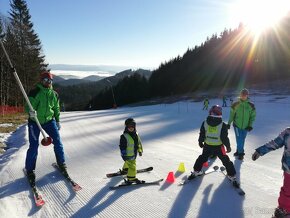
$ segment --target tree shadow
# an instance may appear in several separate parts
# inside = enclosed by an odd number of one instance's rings
[[[30,198],[32,207],[28,213],[28,216],[32,216],[36,213],[42,208],[35,205],[34,196],[27,179],[24,177],[12,181],[3,186],[0,187],[0,199],[7,197],[10,197],[18,193],[29,191],[29,195],[28,198]],[[38,185],[38,180],[37,182],[37,187]]]
[[[187,184],[182,185],[181,191],[180,191],[173,204],[168,216],[169,218],[184,217],[186,216],[190,207],[191,203],[194,199],[194,197],[198,190],[204,178],[204,176],[200,177],[198,177],[191,181]],[[202,169],[205,171],[211,167],[213,165],[214,161],[210,161],[208,167]],[[185,179],[188,177],[184,177]]]
[[[14,133],[9,136],[6,142],[7,146],[5,153],[1,155],[0,162],[0,172],[6,164],[12,159],[15,153],[16,152],[18,151],[20,147],[26,144],[25,136],[26,134],[26,124],[21,126],[14,132]]]
[[[204,192],[203,191],[204,196],[202,200],[200,209],[197,217],[201,218],[210,217],[237,218],[243,218],[245,215],[243,209],[243,201],[245,200],[244,196],[240,196],[234,189],[231,184],[225,176],[223,182],[219,186],[214,192],[210,200],[209,198],[210,194],[213,184],[208,185]]]
[[[117,190],[110,190],[109,186],[114,186],[118,184],[119,184],[122,179],[118,178],[119,179],[112,179],[98,192],[91,198],[91,200],[86,203],[86,205],[81,208],[71,216],[71,218],[86,217],[93,217],[97,215],[120,198],[129,193],[137,189],[143,187],[141,186],[135,186],[123,187]],[[107,196],[109,194],[107,193],[112,193],[111,195]],[[119,212],[122,213],[122,211]]]
[[[46,176],[41,178],[36,182],[38,183],[38,187],[42,187],[48,184],[49,183],[50,184],[56,183],[60,181],[63,181],[65,184],[69,193],[69,196],[64,203],[64,205],[68,203],[75,197],[76,197],[76,193],[73,189],[71,184],[59,173],[61,172],[57,172],[57,170],[54,171],[49,173],[49,174],[44,175]],[[51,185],[50,186],[52,193],[57,194],[59,194],[59,188],[55,187]],[[48,182],[48,178],[49,178],[49,182]]]
[[[182,186],[181,190],[176,198],[168,215],[169,218],[184,217],[185,217],[190,207],[192,200],[193,202],[194,197],[198,190],[202,182],[203,178],[202,176],[201,178],[197,178],[189,183]]]

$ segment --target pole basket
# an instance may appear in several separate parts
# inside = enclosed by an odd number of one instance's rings
[[[51,137],[45,137],[47,138],[43,138],[41,141],[41,143],[43,146],[47,146],[51,144],[53,140],[52,139]]]

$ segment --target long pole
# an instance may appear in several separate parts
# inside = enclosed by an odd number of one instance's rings
[[[34,110],[25,91],[17,73],[15,68],[14,67],[6,50],[3,43],[1,38],[4,36],[0,36],[0,43],[6,57],[9,63],[10,67],[13,71],[13,74],[23,95],[25,99],[30,111],[34,111]],[[44,131],[41,126],[37,117],[35,117],[35,121],[41,132],[41,135],[42,133],[44,140],[43,138],[42,143],[43,145],[47,145],[51,144],[52,140],[50,137],[47,137]]]
[[[112,106],[116,107],[117,106],[116,103],[114,94],[112,84],[111,86],[111,81],[107,79],[108,83],[109,82],[112,94],[113,100],[114,105]]]

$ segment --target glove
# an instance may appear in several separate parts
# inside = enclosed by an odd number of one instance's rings
[[[31,120],[35,120],[35,119],[37,116],[37,112],[34,110],[30,111],[29,112],[29,117]]]
[[[229,128],[230,130],[230,126],[232,125],[228,124],[226,125],[228,130]]]
[[[142,152],[138,152],[140,157],[141,155],[142,157]]]
[[[226,153],[230,153],[231,151],[231,147],[228,147]]]
[[[260,155],[256,150],[255,152],[252,156],[252,160],[254,161],[258,159],[260,156]]]
[[[126,156],[126,150],[121,150],[121,156]]]
[[[245,129],[250,132],[253,128],[250,126],[249,126]]]
[[[60,122],[56,122],[57,129],[60,130],[61,128]]]
[[[205,145],[201,142],[199,142],[200,149],[201,148],[205,147],[203,146]]]

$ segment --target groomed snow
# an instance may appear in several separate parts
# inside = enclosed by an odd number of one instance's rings
[[[209,218],[270,217],[277,204],[277,200],[283,180],[281,166],[282,149],[270,153],[254,162],[251,159],[251,155],[257,147],[277,136],[285,127],[289,126],[290,114],[290,96],[259,95],[251,97],[256,106],[257,116],[253,131],[248,134],[245,150],[246,154],[244,162],[234,159],[232,154],[235,150],[235,137],[232,127],[229,132],[233,152],[229,154],[236,168],[242,187],[247,194],[243,197],[239,196],[220,172],[213,173],[184,186],[178,186],[178,182],[189,174],[196,159],[202,153],[197,143],[200,125],[207,115],[207,111],[202,111],[202,103],[185,101],[172,104],[123,108],[112,110],[81,112],[65,112],[61,114],[61,121],[62,125],[61,134],[65,150],[68,169],[71,176],[84,188],[76,194],[51,165],[55,160],[52,146],[46,147],[40,146],[36,172],[37,178],[37,185],[47,203],[41,208],[36,208],[26,179],[22,171],[28,146],[27,129],[26,125],[22,126],[6,140],[10,149],[0,157],[0,217],[6,218],[19,217],[96,217],[109,218],[146,217],[154,218],[167,217],[171,218],[192,217]],[[137,122],[137,128],[143,143],[144,151],[143,156],[137,158],[137,168],[153,166],[154,170],[149,173],[138,174],[138,178],[149,181],[167,177],[169,172],[173,171],[177,177],[175,183],[170,184],[165,181],[158,186],[136,187],[130,187],[114,191],[109,190],[109,187],[122,182],[122,178],[105,179],[106,173],[113,172],[119,169],[123,163],[119,153],[119,137],[124,127],[124,120],[129,117],[134,117]],[[183,173],[177,173],[178,165],[183,162],[187,171]],[[223,120],[228,121],[229,107],[223,109]],[[222,104],[221,99],[210,99],[211,104]],[[209,164],[222,166],[219,159]]]

